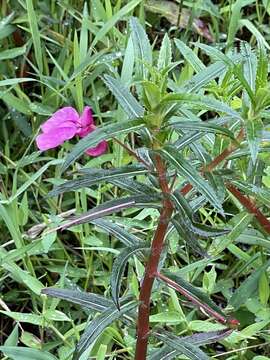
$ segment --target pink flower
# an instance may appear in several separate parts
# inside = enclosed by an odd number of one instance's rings
[[[64,143],[64,141],[68,140],[72,138],[77,135],[82,138],[92,132],[96,129],[93,118],[91,108],[88,106],[86,106],[83,111],[81,117],[73,107],[65,107],[55,112],[41,127],[42,133],[36,137],[36,142],[38,148],[43,151],[54,148]],[[90,148],[85,152],[91,156],[98,156],[106,152],[107,148],[107,142],[104,140],[99,143],[96,147]]]

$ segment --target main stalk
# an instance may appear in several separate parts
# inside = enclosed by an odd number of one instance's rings
[[[139,297],[140,302],[138,314],[137,331],[137,338],[135,360],[146,360],[147,348],[149,333],[149,324],[150,308],[152,287],[157,273],[159,262],[163,247],[165,237],[167,230],[173,211],[173,206],[169,198],[170,190],[166,178],[166,168],[163,161],[158,154],[155,159],[157,173],[158,173],[159,184],[163,194],[162,208],[157,228],[155,232],[151,247],[150,255],[147,263]]]

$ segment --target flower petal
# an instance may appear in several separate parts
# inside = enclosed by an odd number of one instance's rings
[[[50,131],[59,127],[68,126],[72,124],[76,124],[79,118],[79,115],[76,110],[72,107],[64,107],[53,114],[51,118],[50,118],[41,126],[42,132],[46,133]]]
[[[85,152],[86,154],[94,157],[99,156],[106,152],[107,150],[108,145],[106,141],[104,140],[100,142],[96,147],[90,148]]]
[[[91,108],[88,106],[87,105],[84,109],[82,114],[77,121],[78,130],[77,133],[80,137],[84,137],[85,136],[89,133],[94,130],[94,122]]]
[[[54,148],[60,145],[66,140],[70,139],[75,136],[77,130],[76,126],[70,126],[68,127],[59,127],[51,130],[45,133],[38,135],[36,139],[36,143],[38,148],[43,151],[49,149]]]

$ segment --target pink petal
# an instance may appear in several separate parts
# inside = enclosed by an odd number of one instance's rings
[[[106,141],[104,140],[100,142],[96,147],[90,148],[85,152],[86,154],[94,157],[99,156],[106,152],[108,146]]]
[[[91,127],[94,125],[93,115],[92,117],[92,111],[90,107],[88,106],[87,105],[84,109],[82,114],[77,121],[78,130],[77,133],[80,137],[84,137],[85,136],[89,133],[95,129]]]
[[[77,130],[76,126],[71,126],[67,127],[59,127],[45,133],[38,135],[36,139],[36,143],[38,148],[43,151],[49,149],[54,148],[60,145],[66,140],[70,139],[75,136]]]
[[[76,124],[79,118],[79,115],[76,110],[72,107],[65,107],[53,113],[52,117],[47,120],[41,127],[42,131],[46,133],[50,131],[59,127],[62,127],[66,125],[69,127],[72,124]]]

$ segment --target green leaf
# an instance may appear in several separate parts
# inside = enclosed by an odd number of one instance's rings
[[[164,330],[161,331],[163,332],[155,332],[155,337],[162,341],[166,344],[170,346],[171,348],[175,349],[189,358],[189,359],[194,360],[209,360],[210,358],[201,350],[197,346],[170,333]]]
[[[221,340],[230,335],[233,330],[229,329],[224,330],[199,333],[191,335],[192,336],[181,337],[181,340],[195,345],[202,346],[200,345],[212,344],[217,341]],[[181,351],[177,350],[173,350],[172,348],[167,345],[165,345],[159,350],[154,352],[149,356],[149,360],[167,360],[174,359],[177,355],[181,354]],[[155,337],[155,332],[153,334]],[[163,333],[163,328],[162,331]]]
[[[41,293],[49,296],[54,297],[74,303],[89,309],[94,310],[101,312],[105,310],[112,305],[112,301],[107,299],[101,295],[83,292],[81,291],[65,289],[51,288],[45,288],[47,289],[42,289]]]
[[[219,201],[218,197],[214,190],[202,177],[194,168],[194,167],[187,162],[173,146],[167,145],[161,150],[159,150],[160,155],[171,164],[174,168],[178,170],[180,175],[185,177],[197,190],[201,192],[212,205],[219,211],[223,213],[222,205]]]
[[[0,52],[0,61],[10,59],[12,59],[22,55],[25,54],[26,50],[26,45],[23,45],[25,46],[9,49],[5,50]]]
[[[8,36],[17,29],[16,28],[16,27],[10,24],[14,18],[15,12],[13,11],[7,16],[2,18],[0,22],[0,40]]]
[[[177,130],[181,130],[196,131],[207,133],[212,133],[224,135],[229,137],[233,140],[235,140],[234,134],[229,130],[226,128],[209,121],[204,122],[190,121],[184,120],[182,121],[180,120],[184,118],[177,117],[173,117],[169,124],[171,127]]]
[[[253,164],[257,163],[256,162],[260,144],[262,139],[263,129],[263,123],[261,119],[257,117],[258,118],[248,119],[245,123],[248,143]]]
[[[123,229],[123,228],[116,224],[108,220],[102,219],[98,219],[94,220],[89,221],[95,225],[101,228],[107,232],[112,235],[124,244],[124,245],[129,246],[139,245],[141,242],[140,238],[137,237],[131,233]]]
[[[42,326],[43,322],[43,319],[41,315],[38,315],[30,313],[16,312],[6,311],[0,310],[0,313],[4,314],[9,317],[17,321],[24,323],[28,323],[30,324]]]
[[[36,81],[36,79],[32,78],[14,78],[12,79],[1,80],[0,82],[0,86],[4,86],[15,85],[20,83],[27,82]]]
[[[268,260],[265,264],[261,266],[256,270],[247,278],[245,280],[235,292],[230,299],[229,302],[234,308],[235,310],[239,309],[241,305],[245,304],[246,301],[251,297],[253,293],[257,290],[260,278],[262,273],[266,271],[266,270],[270,265],[270,260]]]
[[[112,323],[122,317],[125,313],[129,312],[137,306],[137,301],[132,300],[128,301],[122,305],[120,311],[114,306],[110,307],[98,316],[92,320],[86,328],[76,348],[73,356],[73,360],[78,360],[83,353],[83,352],[87,350],[105,329]]]
[[[241,17],[241,13],[242,7],[246,6],[255,2],[255,0],[237,0],[231,7],[231,13],[229,26],[228,30],[227,45],[229,47],[231,47],[235,39],[236,34],[239,28]]]
[[[12,261],[8,262],[3,262],[1,265],[4,269],[8,271],[13,278],[17,281],[24,284],[27,287],[36,294],[40,295],[42,288],[44,287],[42,283],[35,277],[29,274],[27,271],[23,270],[17,265],[13,262]]]
[[[137,164],[132,165],[124,166],[123,167],[112,169],[107,170],[94,168],[85,168],[80,170],[81,173],[85,174],[85,175],[76,179],[67,181],[60,185],[55,187],[54,189],[49,192],[47,196],[51,197],[56,196],[68,191],[74,191],[83,188],[90,187],[94,185],[99,184],[104,181],[108,181],[119,178],[139,175],[148,173],[148,170],[143,165]]]
[[[63,161],[60,159],[55,159],[48,162],[37,171],[33,173],[23,185],[17,190],[15,194],[10,197],[6,202],[6,203],[10,203],[23,193],[47,170],[50,166],[55,165],[61,164]]]
[[[94,131],[82,139],[76,144],[71,152],[67,157],[62,167],[62,171],[66,170],[75,160],[85,152],[88,148],[93,147],[103,140],[108,140],[118,135],[123,134],[129,133],[137,130],[143,127],[143,120],[139,119],[134,120],[126,121],[116,124],[109,124],[102,127],[98,128]]]
[[[240,115],[228,105],[209,96],[202,96],[193,94],[183,93],[175,93],[173,94],[169,94],[165,96],[161,102],[161,105],[165,104],[169,102],[178,103],[181,105],[185,105],[187,104],[200,109],[200,110],[204,109],[216,111],[217,112],[226,113],[237,119],[241,119]]]
[[[108,87],[116,98],[119,104],[127,115],[131,119],[143,117],[144,113],[144,109],[134,97],[126,87],[122,84],[120,80],[114,78],[106,74],[105,74],[103,78],[103,80]]]
[[[206,68],[204,64],[203,63],[191,49],[191,48],[186,45],[185,43],[178,39],[175,39],[175,44],[177,48],[186,60],[193,68],[197,73],[199,73]]]
[[[195,234],[191,232],[189,228],[190,222],[185,222],[185,220],[180,216],[182,215],[178,216],[177,215],[172,219],[172,223],[182,239],[186,242],[186,244],[198,254],[204,257],[209,257],[209,256],[205,250],[203,249],[199,243],[199,239],[198,238]]]
[[[4,345],[7,346],[12,346],[16,347],[18,345],[19,337],[19,333],[18,329],[19,325],[17,324],[16,324],[12,331],[9,335],[7,339],[5,341]]]
[[[12,360],[56,360],[58,359],[49,353],[43,350],[32,349],[18,346],[19,347],[7,346],[0,346],[0,351],[1,351]]]
[[[74,217],[74,219],[70,220],[62,225],[59,226],[58,229],[66,229],[73,226],[90,222],[92,220],[100,218],[113,213],[118,212],[131,207],[149,207],[158,208],[160,204],[159,203],[159,197],[153,197],[141,195],[134,195],[134,196],[123,198],[111,200],[104,203],[78,216]]]
[[[111,17],[97,33],[94,39],[91,44],[91,48],[93,49],[100,40],[112,29],[117,22],[121,20],[129,13],[138,5],[143,1],[141,0],[131,0]]]
[[[173,89],[176,92],[184,92],[193,93],[197,91],[205,86],[215,79],[216,77],[220,77],[226,70],[227,69],[227,65],[219,61],[215,63],[210,65],[203,70],[202,70],[195,75],[182,86],[181,87],[177,86],[174,86]]]
[[[32,37],[34,48],[36,61],[39,69],[40,75],[42,75],[43,71],[43,58],[41,42],[40,37],[40,32],[38,26],[38,21],[32,0],[26,0],[27,11],[28,15],[28,20]]]
[[[163,39],[159,53],[158,64],[157,66],[159,71],[165,68],[170,65],[171,65],[172,57],[172,52],[170,39],[167,33],[166,33]]]
[[[147,248],[144,243],[143,244],[137,245],[130,247],[126,248],[120,252],[120,253],[116,259],[113,264],[110,281],[111,287],[112,297],[115,304],[118,309],[120,309],[119,298],[120,289],[121,285],[121,281],[125,268],[126,265],[130,257],[142,250]]]
[[[259,44],[258,57],[258,61],[256,77],[256,93],[261,88],[267,88],[268,68],[268,60],[265,48],[262,44]],[[270,1],[269,4],[270,6]]]
[[[181,277],[175,274],[165,270],[162,270],[162,274],[163,274],[170,279],[179,285],[183,290],[186,294],[185,296],[191,301],[201,307],[210,314],[211,312],[216,314],[224,324],[226,321],[226,316],[220,308],[203,292],[199,289],[193,286],[193,285],[186,281]],[[164,283],[168,285],[171,285],[164,282]]]
[[[133,42],[137,57],[139,59],[140,63],[139,62],[140,74],[142,78],[142,79],[147,80],[148,70],[146,64],[148,65],[152,65],[152,51],[150,43],[146,33],[144,29],[137,18],[133,17],[130,20],[131,34]]]

